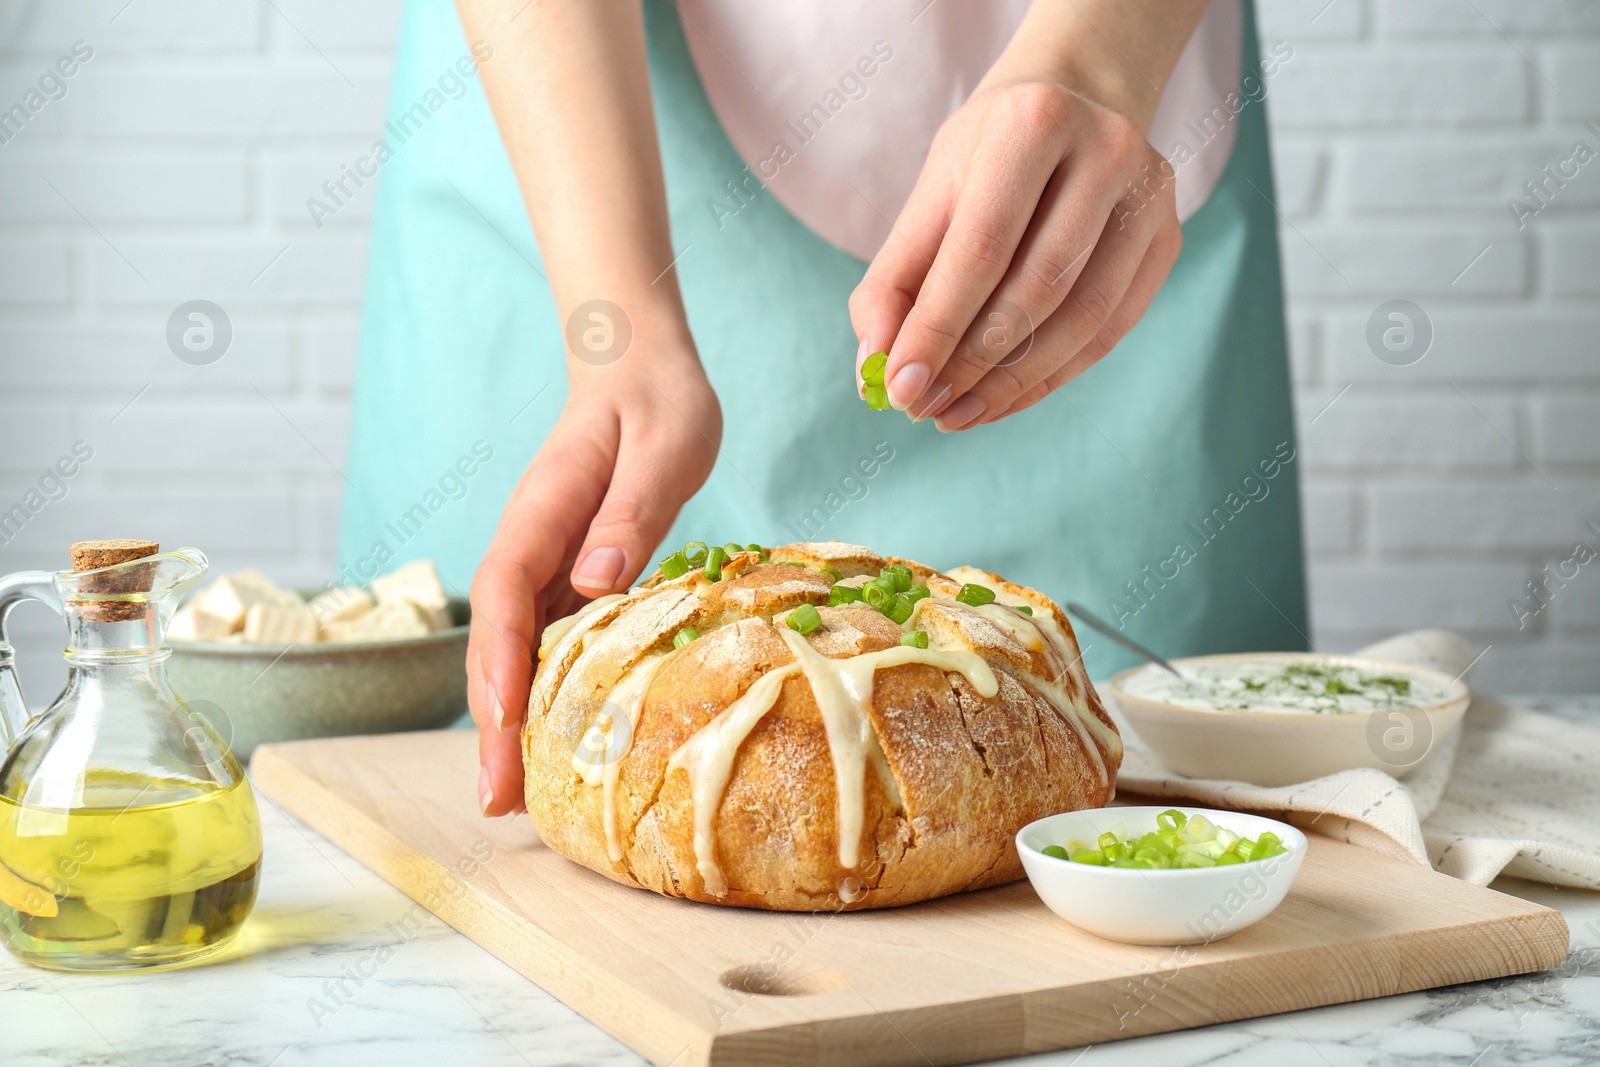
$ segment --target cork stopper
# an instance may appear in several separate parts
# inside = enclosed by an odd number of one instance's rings
[[[101,568],[157,554],[160,546],[156,542],[136,539],[109,539],[79,542],[71,545],[70,550],[74,571],[83,571]]]
[[[94,570],[156,555],[160,550],[157,542],[138,539],[107,539],[74,543],[69,548],[75,572]],[[124,571],[87,580],[79,589],[84,593],[112,597],[150,591],[155,572],[153,563],[150,567],[129,568]],[[96,621],[128,621],[142,618],[149,606],[141,602],[111,600],[103,601],[92,600],[82,605],[82,617]]]

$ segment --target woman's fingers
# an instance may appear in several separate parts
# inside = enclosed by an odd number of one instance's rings
[[[695,426],[671,424],[685,418],[667,407],[661,422],[625,429],[607,492],[579,553],[571,577],[573,587],[590,598],[625,589],[650,562],[652,552],[662,542],[684,502],[706,481],[715,454]],[[720,418],[710,434],[712,440],[720,437]]]
[[[1026,390],[1043,381],[1092,341],[1119,308],[1153,238],[1156,224],[1119,229],[1114,217],[1102,232],[1081,274],[1056,311],[1035,330],[1032,343],[1021,357],[994,366],[935,418],[941,431],[958,430],[976,422],[987,412],[1003,410]]]
[[[922,400],[973,325],[977,315],[1010,266],[1038,202],[1066,152],[1078,99],[1066,90],[1041,84],[1010,88],[996,98],[971,153],[949,223],[926,278],[889,351],[885,375],[890,401],[903,410]]]
[[[499,815],[516,809],[522,801],[522,776],[518,728],[523,720],[533,671],[533,652],[538,628],[542,623],[536,611],[538,588],[531,582],[527,571],[513,561],[497,558],[491,552],[481,565],[472,591],[473,617],[467,660],[469,705],[479,733],[480,764],[479,801],[485,814]]]
[[[867,356],[878,351],[888,351],[922,287],[948,225],[952,200],[948,176],[925,168],[882,247],[848,301],[853,327],[860,341],[856,361],[858,393],[860,389],[859,368]]]
[[[1181,229],[1173,219],[1160,228],[1152,240],[1119,305],[1093,338],[1044,379],[1023,390],[1008,404],[984,415],[980,420],[984,425],[1027,409],[1084,372],[1106,355],[1140,320],[1168,275],[1182,245]]]
[[[606,483],[593,477],[605,447],[601,434],[563,434],[560,427],[524,476],[503,514],[499,528],[474,578],[471,593],[473,617],[468,656],[469,705],[479,731],[481,764],[480,801],[486,814],[499,815],[518,809],[522,803],[522,762],[518,729],[524,719],[534,667],[538,635],[545,621],[540,611],[567,560],[568,546],[578,542],[586,522],[598,507]]]
[[[1091,350],[1107,331],[1111,347],[1147,307],[1176,253],[1177,228],[1171,167],[1153,150],[1134,120],[1049,82],[1003,85],[977,93],[943,126],[892,238],[874,260],[851,302],[852,321],[862,341],[857,364],[892,334],[884,376],[890,402],[916,419],[935,417],[942,431],[980,424],[1032,402],[1037,388],[1088,365],[1078,354]],[[1116,316],[1125,304],[1133,317],[1124,324]]]
[[[1032,350],[1036,332],[1051,318],[1086,269],[1097,244],[1102,241],[1115,205],[1123,193],[1118,176],[1126,169],[1124,160],[1112,153],[1090,160],[1076,151],[1049,181],[1011,265],[924,396],[911,410],[913,418],[937,417],[993,371],[1001,374]]]

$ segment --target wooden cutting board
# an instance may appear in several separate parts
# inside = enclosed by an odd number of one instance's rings
[[[1325,838],[1314,838],[1296,886],[1280,908],[1260,924],[1215,944],[1180,949],[1122,946],[1079,931],[1050,913],[1025,882],[898,909],[837,914],[784,914],[700,905],[623,887],[560,857],[540,843],[526,818],[483,819],[476,804],[476,737],[465,730],[263,745],[251,763],[258,788],[395,886],[657,1065],[812,1065],[953,1064],[1082,1045],[1554,967],[1566,957],[1569,933],[1559,912]]]

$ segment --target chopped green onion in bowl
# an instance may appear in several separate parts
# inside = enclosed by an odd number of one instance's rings
[[[1135,869],[1187,869],[1222,866],[1258,861],[1289,852],[1275,833],[1268,831],[1250,839],[1218,826],[1200,814],[1190,817],[1175,809],[1169,809],[1157,815],[1157,829],[1137,837],[1125,838],[1114,832],[1101,833],[1092,845],[1079,841],[1068,841],[1065,846],[1049,845],[1040,850],[1046,855],[1080,864]]]

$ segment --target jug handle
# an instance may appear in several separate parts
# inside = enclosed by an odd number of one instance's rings
[[[63,610],[54,585],[54,573],[43,571],[23,571],[0,578],[0,750],[8,750],[31,718],[16,676],[14,651],[7,636],[6,627],[12,609],[23,600],[34,600],[44,603],[58,614]]]

